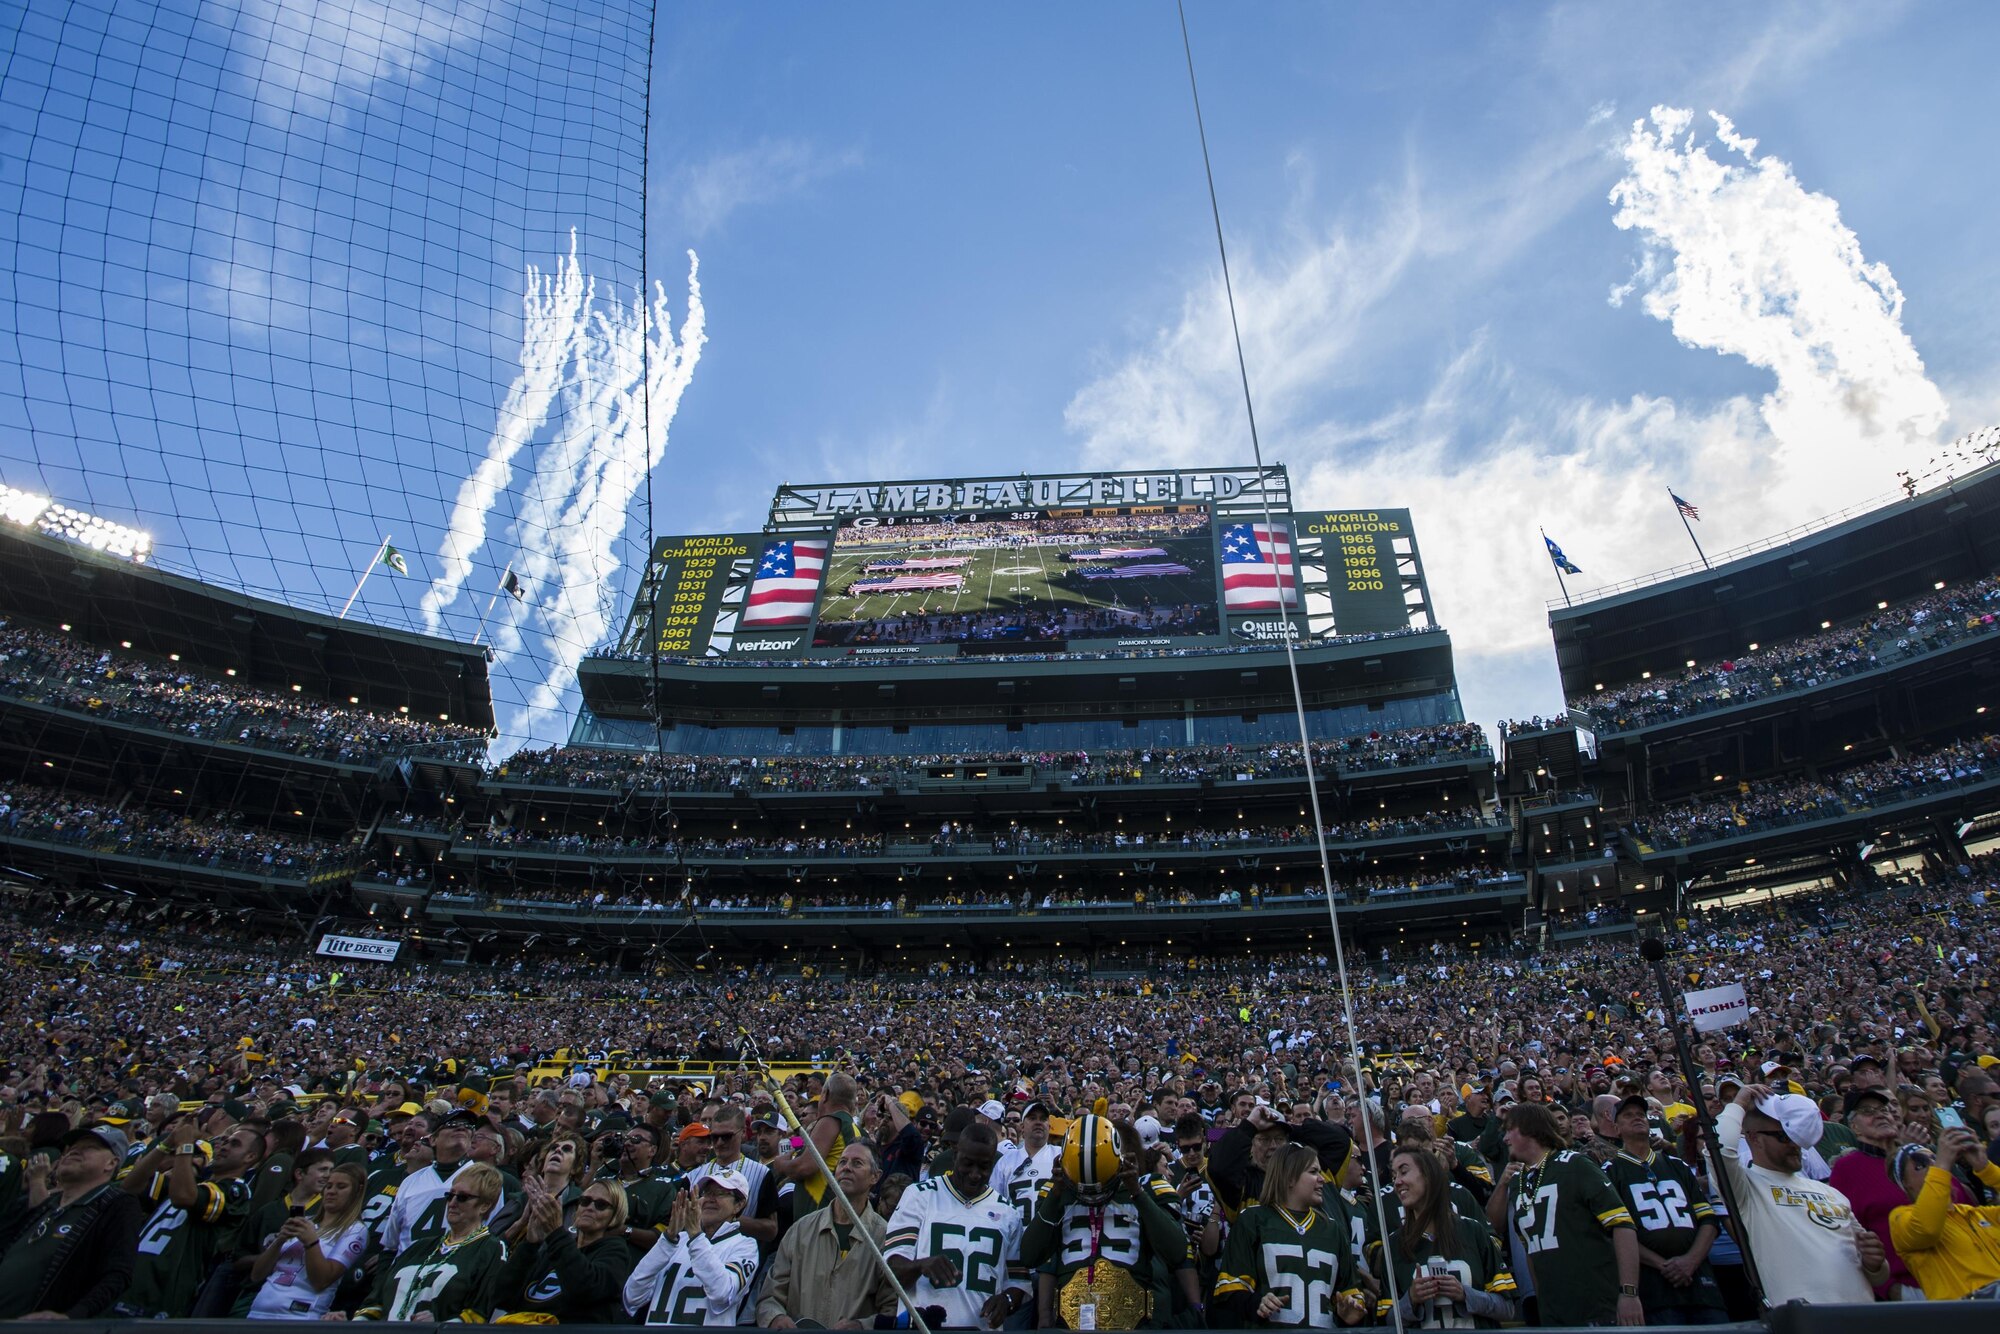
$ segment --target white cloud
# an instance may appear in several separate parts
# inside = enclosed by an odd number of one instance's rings
[[[1482,334],[1456,349],[1425,397],[1359,423],[1342,420],[1314,383],[1406,300],[1412,235],[1467,235],[1467,219],[1416,220],[1399,205],[1359,237],[1338,230],[1308,249],[1267,263],[1243,246],[1233,258],[1267,458],[1288,462],[1300,506],[1368,504],[1411,507],[1440,622],[1453,632],[1469,716],[1488,722],[1559,706],[1544,603],[1559,591],[1536,528],[1544,524],[1585,572],[1573,591],[1695,558],[1665,491],[1670,484],[1746,540],[1890,491],[1898,467],[1920,467],[1945,419],[1945,406],[1901,327],[1901,295],[1886,267],[1868,262],[1832,200],[1804,189],[1784,162],[1763,156],[1720,119],[1727,164],[1686,136],[1687,114],[1663,110],[1632,130],[1616,190],[1617,220],[1646,242],[1626,290],[1687,345],[1742,359],[1773,374],[1771,393],[1691,405],[1644,392],[1616,402],[1524,386]],[[1091,463],[1105,467],[1183,464],[1236,455],[1246,434],[1219,281],[1196,284],[1177,318],[1076,392],[1067,416]]]
[[[523,657],[530,670],[507,670],[526,693],[499,725],[508,748],[523,741],[549,743],[565,739],[564,708],[583,656],[604,642],[617,609],[618,573],[631,563],[621,548],[637,491],[664,457],[670,427],[707,340],[695,253],[690,252],[686,314],[676,334],[664,286],[657,284],[650,305],[636,296],[629,308],[617,300],[590,314],[587,332],[575,350],[576,373],[564,391],[557,436],[541,449],[518,516],[510,529],[526,599],[505,604],[493,636],[496,664],[503,666]],[[528,649],[531,626],[540,643]]]
[[[1624,149],[1626,172],[1611,192],[1615,225],[1641,235],[1645,257],[1635,281],[1645,312],[1669,324],[1682,343],[1741,358],[1772,373],[1776,384],[1760,405],[1785,462],[1785,493],[1797,503],[1829,509],[1854,498],[1858,479],[1873,478],[1862,494],[1880,488],[1935,441],[1947,418],[1946,404],[1901,325],[1903,295],[1885,264],[1868,262],[1832,198],[1806,190],[1778,157],[1756,155],[1756,140],[1738,134],[1728,117],[1711,112],[1725,159],[1718,162],[1691,131],[1691,112],[1656,106],[1649,121],[1636,121]]]
[[[684,223],[695,238],[705,237],[723,226],[732,214],[745,206],[767,203],[807,189],[825,179],[859,165],[862,155],[853,148],[829,152],[800,139],[765,139],[748,148],[718,154],[677,170],[667,194],[675,199]]]
[[[595,284],[583,274],[576,255],[576,235],[572,230],[570,254],[546,274],[530,264],[524,285],[520,367],[500,407],[484,457],[459,486],[439,553],[442,571],[422,597],[421,610],[427,631],[436,635],[444,629],[443,612],[454,603],[473,568],[473,557],[485,540],[488,517],[512,479],[514,459],[541,429],[555,405],[563,374],[578,354],[586,331]]]

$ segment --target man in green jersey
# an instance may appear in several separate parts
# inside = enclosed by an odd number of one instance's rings
[[[264,1136],[253,1127],[238,1125],[213,1146],[212,1156],[205,1155],[194,1118],[183,1117],[135,1164],[122,1185],[127,1192],[157,1205],[138,1237],[138,1258],[129,1287],[115,1309],[120,1316],[181,1318],[194,1314],[195,1302],[218,1259],[228,1259],[228,1250],[249,1214],[251,1191],[246,1177],[255,1170],[264,1152]]]
[[[1563,1128],[1553,1112],[1541,1104],[1516,1104],[1503,1116],[1504,1136],[1511,1162],[1504,1194],[1498,1191],[1488,1205],[1489,1220],[1497,1230],[1512,1225],[1520,1234],[1534,1275],[1539,1323],[1546,1325],[1645,1324],[1645,1315],[1638,1295],[1639,1245],[1630,1214],[1600,1167],[1587,1155],[1568,1148]]]
[[[1706,1193],[1684,1161],[1652,1148],[1647,1099],[1634,1092],[1619,1101],[1613,1120],[1621,1146],[1605,1170],[1626,1205],[1640,1236],[1640,1298],[1649,1324],[1715,1324],[1727,1320],[1724,1299],[1705,1257],[1720,1231]]]

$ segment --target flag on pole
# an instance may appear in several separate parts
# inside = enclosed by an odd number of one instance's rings
[[[385,542],[379,562],[399,574],[408,575],[409,571],[407,561],[403,554],[391,545]]]
[[[517,576],[510,568],[506,574],[502,584],[502,590],[517,600],[524,600],[525,592]]]
[[[1697,507],[1670,490],[1670,495],[1679,512],[1687,518],[1698,521],[1701,517]]]
[[[1557,569],[1565,573],[1582,574],[1582,570],[1571,562],[1557,543],[1544,534],[1544,540],[1550,558]]]

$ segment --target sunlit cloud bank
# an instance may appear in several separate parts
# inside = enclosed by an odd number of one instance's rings
[[[1665,489],[1676,485],[1746,541],[1892,491],[1900,468],[1921,469],[1936,452],[1948,409],[1902,326],[1903,297],[1886,265],[1869,261],[1834,200],[1805,188],[1786,161],[1765,154],[1718,114],[1712,143],[1694,131],[1692,113],[1663,106],[1632,126],[1619,147],[1610,221],[1640,240],[1630,279],[1610,295],[1666,325],[1684,346],[1739,359],[1770,374],[1768,393],[1692,403],[1644,393],[1619,402],[1553,392],[1522,382],[1502,353],[1477,336],[1454,349],[1425,397],[1365,422],[1342,421],[1339,404],[1311,391],[1311,381],[1383,322],[1421,258],[1411,238],[1463,229],[1427,223],[1400,204],[1371,229],[1337,232],[1285,255],[1231,247],[1266,457],[1289,464],[1300,504],[1411,506],[1440,617],[1458,643],[1469,714],[1484,721],[1558,706],[1544,604],[1558,592],[1536,528],[1545,524],[1585,572],[1577,591],[1693,558]],[[1218,443],[1246,439],[1219,279],[1209,278],[1186,296],[1177,320],[1106,368],[1071,399],[1067,422],[1097,466],[1136,466],[1212,459]],[[1523,668],[1537,654],[1547,670]]]

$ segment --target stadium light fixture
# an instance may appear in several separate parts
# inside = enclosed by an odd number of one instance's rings
[[[133,647],[132,642],[128,640],[121,640],[121,647],[128,650]]]
[[[1603,683],[1594,683],[1593,689],[1601,692],[1604,688]]]
[[[1751,642],[1748,646],[1749,651],[1753,652],[1758,651],[1760,645],[1756,642]]]
[[[1692,658],[1686,660],[1685,665],[1688,668],[1694,668],[1696,665],[1696,660]]]
[[[1944,580],[1937,580],[1934,584],[1934,590],[1942,590],[1945,588],[1946,584]]]
[[[1879,600],[1877,605],[1879,610],[1886,610],[1889,604],[1886,600]]]
[[[78,510],[52,502],[49,498],[0,484],[0,517],[49,536],[61,538],[136,563],[143,563],[152,550],[152,537],[145,532]]]
[[[1651,670],[1642,671],[1642,679],[1650,680],[1652,676]]]

